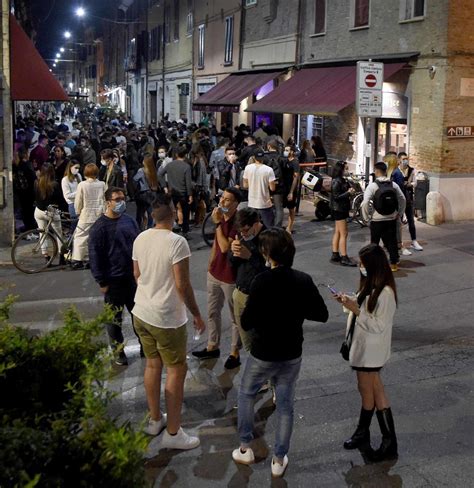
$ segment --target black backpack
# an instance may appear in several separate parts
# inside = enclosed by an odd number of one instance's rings
[[[376,181],[378,188],[375,194],[373,201],[374,208],[379,214],[384,215],[390,215],[399,209],[398,203],[398,197],[396,192],[391,181],[383,181],[385,182]]]

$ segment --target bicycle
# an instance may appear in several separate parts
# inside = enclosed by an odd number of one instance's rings
[[[352,198],[351,196],[351,207],[349,213],[349,222],[356,221],[361,227],[365,227],[368,225],[368,221],[364,217],[362,213],[361,207],[364,197],[364,193],[362,185],[364,181],[363,176],[365,175],[355,175],[351,174],[347,179],[352,188],[354,188],[356,192]]]
[[[58,210],[55,206],[49,205],[46,212],[49,218],[48,222],[45,229],[36,229],[23,232],[16,238],[11,251],[11,257],[13,265],[20,271],[27,274],[33,274],[38,273],[51,266],[55,259],[60,253],[70,262],[72,251],[74,232],[70,232],[69,236],[66,237],[58,233],[52,225],[55,216],[59,214],[61,218],[61,224],[71,224],[72,220],[66,217],[67,214]],[[62,244],[59,250],[58,241]]]

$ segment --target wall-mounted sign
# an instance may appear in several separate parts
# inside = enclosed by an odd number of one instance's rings
[[[447,129],[447,133],[448,137],[453,138],[469,138],[474,137],[474,126],[448,126]]]
[[[408,104],[408,100],[406,96],[396,93],[383,91],[383,103],[382,116],[383,118],[402,119],[407,119]]]
[[[158,82],[156,81],[149,81],[148,84],[148,91],[150,92],[157,91]]]
[[[376,63],[359,61],[357,64],[357,80],[356,103],[356,108],[358,116],[363,117],[382,117],[382,93],[384,74],[384,67],[383,63]]]

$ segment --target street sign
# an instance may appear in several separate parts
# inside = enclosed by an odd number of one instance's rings
[[[383,108],[383,98],[382,94],[384,74],[384,67],[383,63],[364,62],[360,61],[357,64],[357,81],[356,104],[356,108],[358,116],[363,117],[381,117]]]
[[[453,138],[470,138],[474,137],[474,126],[448,126],[447,129],[447,133],[448,137]]]

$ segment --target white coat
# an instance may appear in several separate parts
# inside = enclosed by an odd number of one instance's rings
[[[365,367],[374,368],[384,366],[390,357],[393,320],[396,308],[395,296],[393,290],[387,285],[379,295],[375,309],[371,314],[367,310],[367,304],[369,297],[366,297],[360,308],[360,314],[357,318],[355,324],[354,332],[350,349],[349,360],[350,365],[354,367]],[[348,332],[353,315],[351,312],[348,317],[347,330]]]

